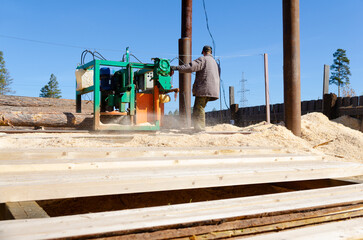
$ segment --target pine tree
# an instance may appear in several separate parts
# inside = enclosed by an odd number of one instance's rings
[[[338,86],[338,97],[340,97],[340,89],[341,87],[349,84],[349,75],[351,75],[349,65],[350,61],[346,56],[346,50],[342,49],[337,49],[335,53],[333,55],[334,59],[334,63],[329,67],[332,71],[332,75],[331,75],[329,83],[334,84]]]
[[[42,88],[41,88],[40,92],[41,92],[39,96],[41,97],[48,98],[61,98],[61,91],[58,87],[58,82],[55,75],[53,74],[51,74],[50,79],[47,85],[46,85]]]
[[[15,93],[15,91],[12,91],[9,85],[11,84],[13,80],[10,76],[8,71],[5,66],[5,61],[3,58],[3,53],[4,52],[0,51],[0,95],[4,95],[8,93]]]

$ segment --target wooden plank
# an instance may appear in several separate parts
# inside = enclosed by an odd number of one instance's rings
[[[93,235],[91,239],[114,240],[126,240],[130,239],[137,240],[142,240],[146,239],[151,240],[169,239],[188,240],[192,239],[197,240],[228,238],[245,235],[258,234],[265,232],[274,231],[278,229],[284,229],[342,219],[355,216],[363,216],[362,204],[355,204],[351,205],[319,209],[312,209],[301,211],[290,211],[282,213],[257,215],[250,218],[246,218],[235,220],[224,219],[221,221],[216,221],[205,224],[193,224],[196,226],[180,226],[163,229],[154,228],[152,229],[147,229],[134,233],[111,233],[104,235]]]
[[[363,116],[363,106],[358,106],[356,107],[340,107],[339,110],[339,115],[341,116],[345,115],[352,116]]]
[[[284,211],[312,208],[327,207],[327,206],[351,202],[362,202],[363,198],[363,184],[356,184],[356,185],[310,190],[295,192],[283,193],[213,201],[165,206],[109,212],[86,214],[45,219],[16,220],[0,222],[0,235],[5,239],[45,239],[78,236],[132,230],[191,223],[222,219],[232,218]]]
[[[347,239],[351,240],[356,239],[363,239],[363,217],[343,221],[335,222],[316,225],[280,232],[261,235],[258,236],[248,237],[245,239],[254,240],[266,240],[277,239],[312,240],[319,240],[323,239],[336,240],[342,240]]]
[[[363,217],[363,209],[358,211],[342,211],[337,214],[330,214],[323,216],[319,216],[311,218],[294,220],[287,222],[269,224],[263,226],[249,227],[241,229],[237,229],[224,231],[213,231],[210,233],[199,235],[193,235],[193,239],[197,240],[228,238],[234,237],[243,236],[254,234],[261,234],[261,233],[287,229],[292,228],[321,223],[340,220],[343,220],[355,217]],[[189,237],[184,237],[182,238],[177,238],[174,240],[189,240]],[[104,238],[110,240],[113,238]]]
[[[312,101],[308,101],[308,112],[314,112],[316,109],[316,105],[315,107],[316,103],[316,100],[310,100]]]
[[[343,97],[342,100],[342,106],[345,107],[352,105],[350,104],[351,100],[351,97]]]
[[[321,99],[317,100],[316,99],[315,105],[316,103],[316,107],[315,110],[319,112],[322,112],[323,110],[323,100]]]
[[[358,105],[358,96],[355,96],[351,98],[351,102],[353,107],[357,107]]]
[[[292,162],[303,161],[317,161],[322,160],[322,156],[316,155],[282,154],[265,154],[263,155],[253,155],[245,156],[241,155],[233,156],[224,156],[222,157],[217,155],[211,156],[177,156],[169,157],[165,156],[161,158],[159,157],[138,157],[102,158],[85,158],[63,159],[47,159],[15,160],[0,160],[0,173],[23,173],[30,172],[84,170],[121,169],[156,167],[165,167],[202,166],[207,166],[233,164],[256,163]]]
[[[24,202],[13,202],[5,203],[5,206],[7,214],[5,217],[6,221],[8,219],[21,219],[42,218],[49,218],[48,214],[34,201],[26,201]]]
[[[175,166],[161,166],[151,163],[145,166],[121,167],[122,163],[116,167],[91,170],[77,170],[76,166],[65,171],[55,171],[9,172],[0,174],[0,202],[37,200],[117,194],[199,188],[277,182],[320,179],[325,178],[338,178],[359,175],[363,175],[363,164],[357,163],[316,161],[298,161],[265,163],[267,162],[249,163],[242,163],[237,161],[237,163],[228,163],[202,164],[198,163],[192,164],[175,162]]]
[[[60,158],[65,159],[93,158],[105,158],[140,157],[147,156],[151,157],[162,156],[164,157],[169,156],[180,156],[185,155],[189,156],[212,155],[230,155],[263,154],[273,154],[284,153],[284,150],[279,148],[253,147],[225,147],[213,147],[212,149],[207,147],[192,147],[186,148],[164,147],[130,147],[108,148],[103,147],[97,148],[54,148],[52,149],[48,148],[41,151],[38,149],[16,148],[18,149],[0,149],[0,160],[21,160],[25,158],[29,160],[34,159]]]

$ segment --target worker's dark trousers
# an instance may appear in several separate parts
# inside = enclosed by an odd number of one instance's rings
[[[196,97],[195,100],[194,104],[192,117],[194,126],[194,129],[198,131],[205,130],[205,108],[210,98],[208,97]]]

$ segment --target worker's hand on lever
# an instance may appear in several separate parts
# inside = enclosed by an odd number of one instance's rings
[[[170,76],[173,76],[174,72],[175,69],[176,71],[176,67],[174,66],[170,66]]]

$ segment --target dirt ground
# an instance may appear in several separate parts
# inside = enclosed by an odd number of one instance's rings
[[[52,217],[79,214],[109,211],[158,206],[216,200],[243,197],[286,192],[301,190],[321,188],[349,184],[349,183],[342,181],[330,180],[322,180],[300,181],[284,183],[259,184],[236,186],[221,187],[197,189],[178,190],[142,193],[91,197],[75,198],[52,200],[37,201],[40,206]]]

